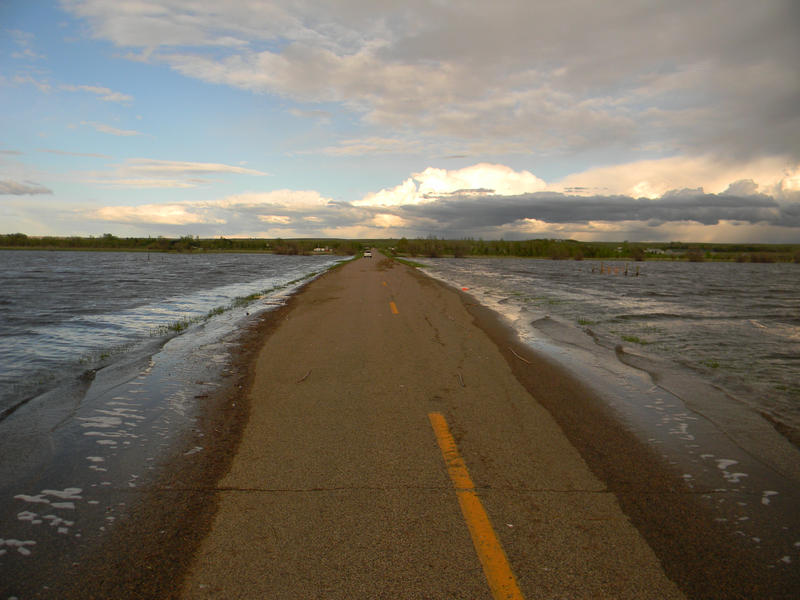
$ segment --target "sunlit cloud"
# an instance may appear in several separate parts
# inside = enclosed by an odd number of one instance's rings
[[[352,202],[357,206],[394,206],[420,204],[450,195],[486,194],[513,195],[538,191],[545,188],[545,182],[528,171],[516,171],[504,165],[483,163],[457,170],[452,170],[430,167],[421,172],[414,174],[396,187],[369,194],[362,199]]]
[[[179,204],[149,204],[151,205],[128,206],[104,207],[87,213],[87,218],[103,221],[132,224],[158,224],[181,225],[191,225],[203,223],[217,223],[216,219],[204,216],[191,207]]]

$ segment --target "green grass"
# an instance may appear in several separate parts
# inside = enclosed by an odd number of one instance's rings
[[[577,323],[582,326],[587,326],[596,325],[597,323],[598,322],[594,321],[588,319],[582,318],[578,318]]]
[[[411,260],[394,257],[393,260],[414,268],[425,268],[428,266],[423,264],[412,261]]]
[[[621,339],[630,343],[633,343],[641,345],[648,345],[649,342],[637,336],[629,335],[621,335]]]

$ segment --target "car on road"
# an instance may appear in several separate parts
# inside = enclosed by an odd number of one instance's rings
[[[365,251],[363,254],[364,257],[367,258],[372,258],[372,254],[371,251]]]

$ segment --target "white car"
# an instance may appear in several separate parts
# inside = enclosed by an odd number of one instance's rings
[[[365,251],[363,254],[364,257],[367,258],[372,258],[372,254],[371,251]]]

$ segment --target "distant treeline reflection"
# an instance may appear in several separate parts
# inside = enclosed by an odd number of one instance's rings
[[[264,252],[279,254],[308,255],[318,253],[353,255],[369,247],[377,247],[391,254],[410,257],[459,257],[475,256],[548,258],[559,260],[606,259],[649,260],[686,260],[698,262],[706,260],[727,260],[741,262],[800,262],[800,244],[758,244],[746,243],[730,244],[673,242],[666,243],[646,242],[581,242],[574,240],[553,239],[509,240],[441,239],[434,237],[407,239],[296,239],[228,238],[200,238],[196,236],[144,238],[123,237],[107,234],[97,237],[81,237],[29,236],[21,233],[0,234],[0,248],[149,251],[164,252]]]

